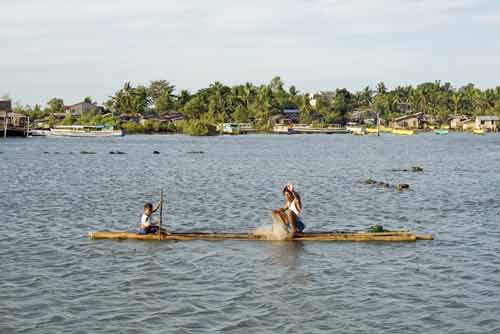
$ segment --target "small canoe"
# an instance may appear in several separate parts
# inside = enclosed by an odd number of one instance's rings
[[[141,240],[150,241],[154,240],[169,241],[178,241],[201,240],[211,241],[234,240],[268,240],[264,237],[250,233],[233,233],[211,232],[177,232],[157,234],[140,234],[125,231],[121,232],[113,231],[98,231],[88,233],[89,238],[94,239],[134,240]],[[344,231],[299,233],[290,241],[355,241],[366,242],[371,241],[394,242],[413,242],[417,240],[433,240],[432,235],[417,234],[404,230],[400,231],[369,232],[361,231]]]
[[[435,134],[440,135],[446,135],[450,132],[448,130],[444,129],[437,129],[436,131],[435,129]]]
[[[485,133],[484,129],[473,129],[473,133],[479,135],[484,135]]]

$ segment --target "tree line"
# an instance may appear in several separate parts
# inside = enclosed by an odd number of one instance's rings
[[[85,113],[77,117],[69,115],[59,122],[66,124],[110,124],[134,131],[137,124],[131,121],[126,122],[120,121],[119,115],[154,115],[159,117],[167,111],[181,112],[185,119],[176,126],[164,127],[152,120],[147,126],[149,131],[180,131],[196,134],[207,134],[213,130],[213,125],[224,122],[252,122],[258,129],[270,129],[272,116],[281,114],[283,109],[294,108],[299,110],[301,123],[309,123],[319,120],[327,124],[344,124],[348,121],[353,110],[361,108],[370,109],[384,119],[391,119],[399,116],[408,110],[425,113],[441,123],[446,123],[451,115],[465,115],[471,117],[478,115],[500,115],[500,86],[492,89],[481,90],[472,83],[455,89],[449,82],[428,82],[417,85],[399,86],[389,90],[382,81],[373,89],[369,87],[353,92],[343,88],[311,94],[301,92],[293,85],[287,88],[280,77],[274,77],[269,83],[258,85],[249,82],[239,85],[229,86],[217,81],[194,93],[184,90],[177,91],[175,86],[166,80],[155,80],[146,85],[133,86],[129,81],[103,104],[109,112],[105,116],[94,112]],[[64,113],[64,101],[60,98],[53,98],[44,106],[23,106],[17,102],[14,107],[14,111],[27,114],[33,119],[50,118],[54,113]],[[84,101],[96,104],[90,96]]]

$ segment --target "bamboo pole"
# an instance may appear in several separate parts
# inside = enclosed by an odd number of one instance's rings
[[[160,199],[160,212],[159,229],[159,240],[162,240],[162,229],[163,211],[163,190],[161,190]]]

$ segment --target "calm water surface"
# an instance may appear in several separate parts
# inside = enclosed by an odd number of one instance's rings
[[[407,137],[330,135],[252,136],[201,138],[178,136],[130,136],[112,139],[76,139],[22,138],[0,140],[0,333],[249,333],[500,333],[500,135],[473,136],[465,134],[435,135],[427,134]],[[289,179],[295,182],[305,204],[304,219],[309,230],[364,229],[375,223],[391,229],[405,228],[435,235],[435,240],[401,244],[293,242],[142,242],[94,241],[87,238],[88,231],[136,229],[144,201],[158,201],[160,189],[166,190],[166,225],[175,230],[245,231],[270,223],[270,210],[283,204],[280,189]],[[403,193],[363,185],[366,178],[411,185],[411,190]],[[424,166],[424,173],[392,172],[393,168],[406,168],[412,165]],[[95,151],[96,155],[81,155],[80,150]],[[127,155],[109,155],[114,150],[125,151]]]

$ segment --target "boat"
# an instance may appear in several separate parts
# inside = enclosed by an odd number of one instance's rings
[[[345,128],[352,133],[354,135],[362,135],[366,134],[366,130],[365,127],[359,126],[349,126]]]
[[[473,134],[479,135],[483,135],[485,134],[485,130],[484,129],[476,128],[474,129],[473,130]]]
[[[118,137],[123,136],[122,130],[116,130],[111,126],[97,125],[93,126],[87,125],[71,125],[69,126],[56,126],[49,131],[47,135],[54,137]]]
[[[281,134],[294,134],[295,132],[292,126],[286,125],[274,125],[273,130],[274,133]]]
[[[237,135],[241,134],[241,128],[239,124],[237,123],[224,123],[218,126],[221,130],[222,134]]]
[[[436,129],[434,132],[435,134],[440,135],[446,135],[450,132],[448,130],[444,129]]]
[[[377,128],[366,128],[365,131],[366,133],[371,134],[377,134],[379,131],[378,132]],[[381,130],[380,132],[382,132]]]
[[[392,132],[392,134],[403,135],[415,135],[416,133],[416,131],[415,130],[405,129],[393,129]]]
[[[169,241],[179,241],[202,240],[211,241],[240,240],[267,241],[266,236],[258,235],[251,233],[196,232],[173,232],[169,233],[163,232],[160,234],[139,234],[134,232],[124,231],[98,231],[89,233],[88,237],[93,240],[106,239],[118,240]],[[367,242],[377,241],[380,242],[414,242],[418,240],[433,240],[433,236],[428,234],[418,234],[410,232],[406,230],[398,231],[369,232],[365,231],[345,231],[313,232],[297,233],[294,238],[287,241],[344,241]]]

